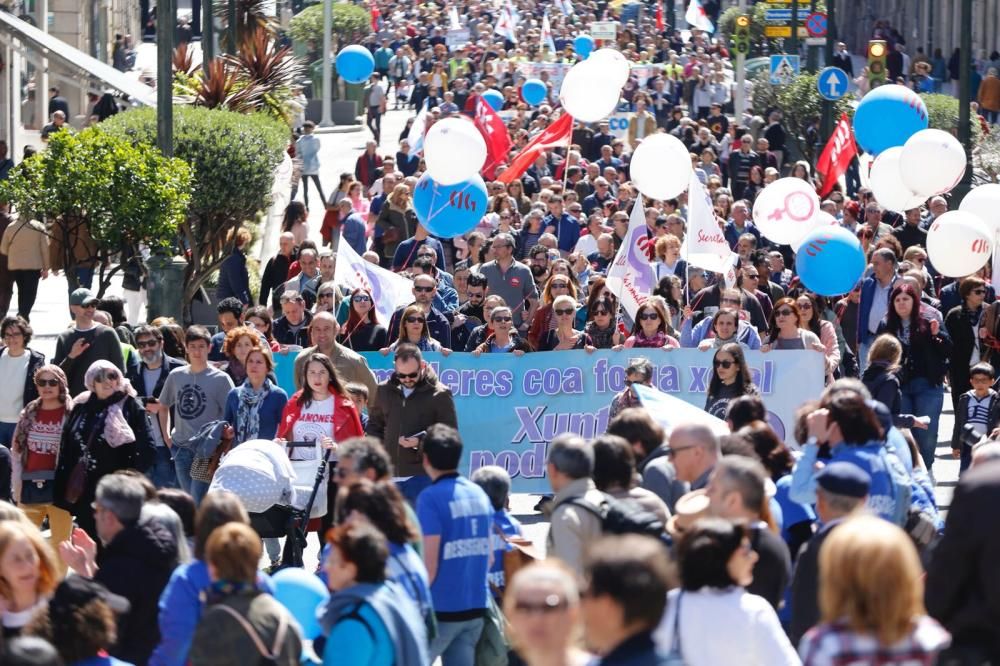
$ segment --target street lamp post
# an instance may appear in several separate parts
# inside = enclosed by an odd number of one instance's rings
[[[323,30],[324,28],[322,59],[322,113],[320,127],[328,127],[334,124],[331,117],[332,81],[332,69],[330,60],[332,47],[332,0],[324,0],[323,7]]]
[[[176,21],[176,0],[159,0],[157,7],[156,37],[157,47],[157,145],[163,155],[169,157],[173,157],[173,123],[172,90],[173,71],[172,62],[174,35],[174,28]]]
[[[971,111],[970,107],[971,85],[972,0],[962,0],[960,21],[959,98],[959,112],[958,139],[965,149],[966,155],[966,169],[961,181],[954,189],[952,193],[952,208],[956,207],[971,189],[973,171],[971,137]]]

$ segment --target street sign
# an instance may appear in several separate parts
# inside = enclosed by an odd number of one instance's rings
[[[791,21],[792,15],[792,10],[780,8],[778,9],[769,9],[765,10],[765,22],[784,22]]]
[[[806,20],[805,24],[807,32],[810,37],[824,37],[827,33],[827,16],[825,13],[815,12],[809,14]]]
[[[765,36],[769,38],[791,38],[791,29],[790,25],[766,25],[764,28]],[[803,39],[807,38],[808,34],[803,26],[799,24],[798,29],[798,34],[799,38]]]
[[[817,86],[819,94],[825,99],[831,101],[836,101],[844,97],[848,90],[850,83],[848,75],[840,68],[831,66],[823,69],[817,78]]]
[[[780,54],[770,55],[770,82],[774,85],[789,85],[799,73],[800,69],[799,55]]]
[[[805,46],[825,46],[827,41],[827,37],[807,37],[805,40]]]

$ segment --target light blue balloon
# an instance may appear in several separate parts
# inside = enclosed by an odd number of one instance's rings
[[[500,111],[504,102],[504,97],[502,93],[494,89],[489,89],[482,94],[483,99],[487,102],[494,111]]]
[[[474,228],[486,213],[488,199],[486,186],[482,178],[477,174],[468,180],[451,185],[441,185],[433,180],[425,173],[417,183],[413,198],[413,206],[419,221],[432,234],[440,238],[451,238],[465,234]]]
[[[330,595],[324,583],[316,576],[300,568],[289,567],[279,571],[271,578],[274,588],[274,596],[295,618],[301,627],[305,639],[313,640],[322,634],[317,612],[320,606],[326,602]]]
[[[860,242],[854,234],[839,225],[830,225],[820,227],[807,234],[797,252],[796,261],[796,270],[803,284],[810,290],[822,296],[836,296],[850,292],[863,274],[866,266],[865,255]]]
[[[903,145],[913,134],[928,127],[929,119],[926,105],[920,96],[905,86],[897,85],[885,85],[874,89],[863,97],[855,112],[853,123],[856,140],[863,150],[875,156],[889,148]]]
[[[338,75],[350,84],[365,83],[374,71],[374,59],[370,51],[361,45],[351,45],[342,49],[336,56],[336,66]]]
[[[547,88],[544,82],[536,78],[525,80],[521,90],[521,95],[525,102],[533,106],[537,106],[543,103],[547,96]]]
[[[585,34],[581,34],[573,39],[574,50],[580,57],[582,59],[587,59],[593,50],[595,45],[594,39],[589,35]]]

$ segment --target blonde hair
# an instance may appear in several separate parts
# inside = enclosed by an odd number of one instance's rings
[[[867,362],[870,365],[875,362],[886,362],[890,371],[898,369],[902,355],[902,345],[895,336],[887,334],[881,334],[873,342],[869,350]]]
[[[0,524],[0,559],[3,558],[8,548],[21,539],[27,540],[34,549],[38,558],[39,577],[36,586],[37,595],[47,596],[52,593],[60,581],[61,577],[59,562],[55,553],[40,532],[35,526],[25,522],[13,521],[5,521]],[[8,582],[0,574],[0,596],[9,600],[13,598],[13,592]]]
[[[912,630],[915,620],[926,613],[923,603],[924,589],[921,564],[915,547],[904,531],[893,524],[873,516],[859,516],[848,520],[836,528],[825,541],[819,557],[820,584],[819,599],[822,621],[828,623],[843,621],[856,633],[873,634],[882,646],[890,646],[902,639]]]

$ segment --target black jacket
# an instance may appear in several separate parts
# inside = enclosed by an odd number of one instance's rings
[[[933,552],[926,579],[925,600],[928,613],[942,624],[952,635],[952,645],[961,648],[977,648],[983,651],[985,664],[1000,662],[1000,579],[1000,569],[996,564],[1000,546],[1000,514],[995,510],[1000,504],[1000,463],[993,461],[971,469],[962,475],[954,494],[946,522],[944,535]]]
[[[817,532],[802,548],[797,558],[791,588],[791,618],[788,631],[792,645],[796,647],[804,634],[821,620],[818,602],[819,576],[819,558],[820,548],[832,530],[842,520],[834,520],[820,528]]]
[[[275,312],[280,312],[279,300],[280,296],[279,289],[287,281],[289,269],[293,259],[282,254],[278,254],[267,261],[261,280],[258,301],[260,305],[266,306],[270,304]]]
[[[962,430],[968,419],[968,407],[970,399],[969,393],[966,392],[960,395],[955,407],[954,418],[954,425],[951,445],[952,449],[960,450],[962,446],[961,439]],[[1000,427],[1000,397],[994,393],[989,403],[987,420],[986,433],[988,434],[998,427]]]
[[[185,361],[164,354],[163,357],[159,376],[154,387],[146,387],[143,371],[143,365],[141,361],[138,368],[130,367],[125,375],[140,397],[159,397],[167,377],[173,370],[187,365]]]
[[[178,545],[167,528],[157,522],[140,522],[139,524],[128,526],[116,535],[98,555],[98,570],[94,579],[103,584],[113,593],[127,598],[131,605],[130,611],[118,617],[118,642],[110,654],[132,664],[146,664],[159,641],[158,606],[160,596],[178,562]]]
[[[282,316],[274,320],[272,328],[272,332],[274,340],[283,345],[298,345],[304,348],[310,346],[308,329],[312,319],[312,314],[307,309],[304,313],[304,323],[297,333],[293,333],[286,318]]]
[[[38,391],[34,381],[34,375],[38,368],[45,364],[45,355],[28,347],[26,351],[30,354],[23,392],[23,406],[39,397]],[[6,347],[0,347],[0,356],[6,351]]]
[[[953,387],[967,390],[968,386],[970,363],[972,353],[977,341],[977,336],[969,322],[969,314],[964,305],[958,305],[948,311],[944,320],[945,327],[952,342],[951,361],[949,368],[949,376]]]
[[[913,379],[920,378],[926,379],[934,386],[941,385],[948,368],[948,359],[952,351],[952,342],[944,327],[939,330],[938,335],[932,337],[927,321],[922,321],[919,330],[911,331],[909,345],[904,345],[903,368],[900,372],[900,382],[904,385]],[[876,335],[890,332],[884,320],[878,327]]]

